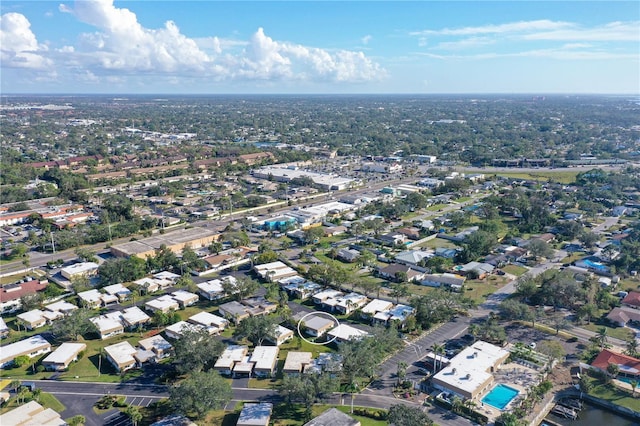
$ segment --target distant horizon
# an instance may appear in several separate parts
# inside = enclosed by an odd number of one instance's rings
[[[473,92],[465,93],[353,93],[243,93],[114,93],[62,93],[4,93],[0,92],[0,97],[8,97],[47,96],[52,97],[56,96],[71,97],[100,96],[112,97],[115,96],[142,96],[146,97],[155,96],[171,97],[184,96],[191,96],[195,97],[206,96],[231,96],[235,97],[246,96],[281,96],[290,97],[313,96],[321,97],[326,96],[346,97],[355,96],[416,96],[420,97],[437,96],[529,96],[542,97],[549,96],[553,97],[582,96],[632,97],[639,97],[640,93],[571,93],[567,92],[549,93],[524,92],[508,93]]]
[[[411,1],[310,1],[150,0],[3,0],[0,4],[0,86],[20,94],[205,94],[275,95],[296,94],[452,95],[457,94],[640,94],[640,10],[637,1],[526,0],[510,1],[453,1],[433,0]]]

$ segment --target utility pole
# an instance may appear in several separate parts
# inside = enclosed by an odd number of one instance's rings
[[[55,254],[56,250],[55,252],[55,245],[53,236],[53,232],[50,232],[51,241],[53,254]]]

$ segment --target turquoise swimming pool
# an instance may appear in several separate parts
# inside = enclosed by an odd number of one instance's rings
[[[502,410],[519,394],[518,390],[502,384],[498,384],[486,395],[482,398],[482,402],[498,409]]]

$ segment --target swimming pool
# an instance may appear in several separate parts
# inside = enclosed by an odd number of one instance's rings
[[[588,267],[601,271],[606,272],[610,269],[609,268],[601,263],[595,262],[589,259],[583,259],[581,262]]]
[[[502,384],[498,384],[486,395],[482,398],[482,402],[487,404],[500,410],[502,410],[519,394],[518,390]]]

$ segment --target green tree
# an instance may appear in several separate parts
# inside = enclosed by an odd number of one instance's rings
[[[233,395],[230,383],[224,379],[215,371],[204,372],[194,371],[185,379],[170,388],[170,400],[176,410],[186,415],[193,416],[198,419],[202,419],[211,410],[216,410],[224,408],[231,399]]]
[[[69,426],[82,426],[86,423],[86,419],[85,416],[81,415],[76,415],[66,420],[66,421]]]
[[[536,238],[531,240],[527,248],[531,255],[536,259],[540,257],[548,258],[552,257],[554,252],[552,247],[544,241],[540,239]]]
[[[139,422],[143,419],[143,415],[138,407],[133,405],[129,405],[124,411],[125,415],[130,419],[133,424],[133,426],[137,426]]]
[[[214,364],[216,359],[224,351],[224,344],[206,331],[202,329],[184,329],[181,337],[174,345],[174,362],[179,373],[197,372],[211,368]]]
[[[432,420],[420,408],[401,404],[396,404],[389,407],[388,422],[396,426],[430,426],[434,424]]]
[[[31,363],[31,358],[27,355],[20,355],[15,358],[13,362],[14,365],[19,368],[23,367]]]
[[[51,329],[52,332],[57,339],[64,340],[78,340],[79,337],[90,333],[97,333],[98,331],[94,323],[89,320],[93,315],[93,312],[86,308],[81,308],[72,311],[67,315],[53,322]]]
[[[275,341],[277,336],[278,323],[275,318],[267,316],[254,316],[245,319],[240,322],[234,332],[234,336],[238,338],[246,338],[254,345],[261,346],[264,340]]]

